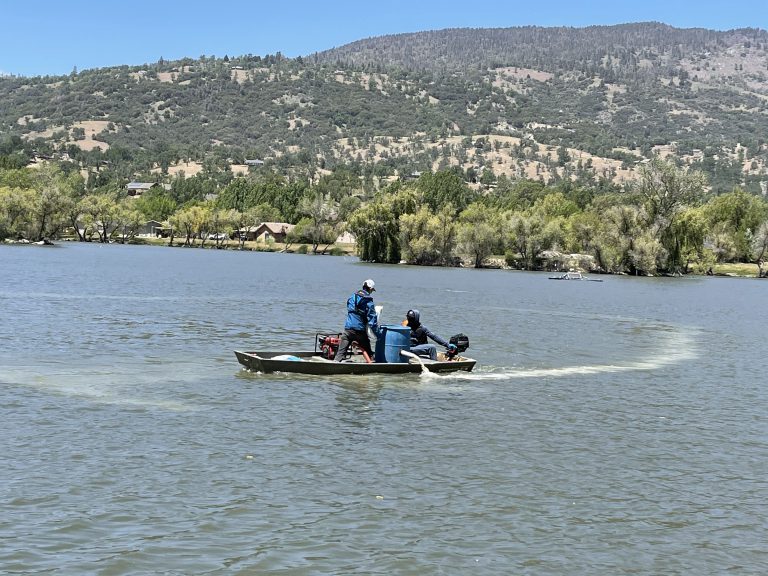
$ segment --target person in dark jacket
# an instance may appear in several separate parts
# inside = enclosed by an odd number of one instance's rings
[[[375,282],[370,278],[363,283],[362,289],[354,293],[347,301],[347,317],[337,353],[334,359],[336,361],[342,361],[346,355],[348,348],[353,342],[358,344],[363,351],[368,354],[369,358],[374,357],[366,327],[370,327],[374,334],[378,334],[378,319],[373,300],[372,294],[375,290]]]
[[[428,343],[428,338],[450,350],[456,346],[449,343],[439,336],[430,331],[429,328],[420,322],[420,310],[412,309],[407,312],[405,324],[411,329],[410,337],[411,339],[411,344],[410,348],[411,352],[419,356],[429,357],[432,360],[437,360],[437,349],[434,344]]]

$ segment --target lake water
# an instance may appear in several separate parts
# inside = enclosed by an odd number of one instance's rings
[[[541,273],[367,265],[350,258],[171,248],[64,244],[58,247],[0,246],[0,455],[0,572],[12,574],[351,574],[754,575],[768,573],[768,441],[766,355],[768,282],[750,279],[704,278],[662,279],[603,277],[603,282],[553,282]],[[460,331],[469,334],[476,372],[441,376],[311,377],[251,374],[240,370],[233,349],[312,349],[315,332],[341,329],[347,296],[369,277],[375,278],[384,323],[398,323],[410,307],[420,308],[424,322],[444,338]]]

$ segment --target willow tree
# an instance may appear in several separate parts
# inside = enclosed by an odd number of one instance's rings
[[[459,250],[464,254],[471,256],[476,268],[481,268],[485,259],[499,249],[502,244],[500,240],[501,234],[501,221],[496,210],[479,203],[474,203],[461,213],[459,220],[458,236]]]
[[[648,217],[650,221],[664,220],[668,221],[684,207],[702,202],[706,186],[706,178],[701,171],[688,171],[678,168],[673,162],[656,157],[649,162],[640,166],[638,173],[638,179],[635,184],[636,190],[644,200]]]
[[[545,226],[545,220],[539,213],[524,212],[510,212],[505,215],[505,220],[503,224],[504,236],[507,245],[510,249],[513,257],[517,254],[527,270],[532,270],[545,247],[543,234]]]
[[[650,230],[643,230],[639,235],[633,239],[632,246],[627,252],[629,262],[631,271],[636,275],[655,276],[666,257],[667,253],[658,237]]]
[[[355,235],[358,255],[361,260],[372,262],[397,263],[401,258],[398,222],[392,209],[386,202],[379,200],[362,207],[355,211],[348,220],[347,225],[348,229]]]
[[[400,229],[401,245],[404,258],[409,262],[422,265],[448,265],[453,263],[453,253],[456,246],[456,233],[455,210],[451,204],[447,204],[435,215],[424,205],[415,214],[405,214],[400,217]]]
[[[621,272],[638,273],[636,266],[640,254],[644,260],[651,245],[646,242],[642,249],[636,249],[636,239],[641,237],[644,231],[646,216],[642,209],[632,205],[614,205],[606,209],[602,214],[599,228],[593,242],[593,251],[599,266],[607,272]]]
[[[685,265],[680,247],[685,241],[678,235],[685,232],[685,227],[677,224],[676,220],[685,209],[703,203],[707,184],[706,178],[701,171],[687,171],[676,166],[672,162],[656,157],[648,163],[641,166],[638,172],[639,177],[635,185],[635,190],[643,200],[646,218],[645,229],[654,231],[656,238],[666,253],[666,262],[661,266],[669,270],[678,270]]]
[[[12,188],[0,186],[0,240],[7,238],[28,238],[32,212],[33,213],[34,193],[31,189],[19,188]]]
[[[119,205],[116,192],[109,189],[101,194],[92,194],[83,198],[80,205],[85,222],[83,225],[85,237],[89,240],[94,232],[98,234],[99,242],[104,243],[108,243],[116,228],[115,222],[118,218]]]
[[[413,214],[416,210],[416,195],[413,189],[407,188],[401,189],[394,187],[371,202],[352,213],[347,222],[347,228],[355,235],[359,258],[364,261],[388,263],[398,263],[401,259],[400,217],[405,214]]]
[[[665,244],[670,252],[667,260],[674,265],[676,269],[683,273],[688,273],[690,266],[694,263],[703,264],[705,260],[704,247],[707,229],[706,220],[701,207],[687,209],[675,215],[669,228]]]
[[[201,240],[201,247],[204,247],[210,233],[213,232],[213,214],[214,208],[212,202],[208,201],[195,205],[190,208],[191,217],[194,228],[194,236]],[[194,237],[193,244],[194,246]]]
[[[31,220],[29,228],[32,240],[40,240],[44,238],[57,236],[66,225],[68,221],[66,213],[64,209],[67,199],[71,197],[75,190],[83,190],[83,179],[76,171],[67,176],[54,164],[45,164],[33,175],[33,188],[35,192],[31,208]]]
[[[753,260],[758,265],[758,277],[763,278],[767,275],[764,270],[765,260],[768,255],[768,219],[759,225],[756,231],[752,236],[750,248],[751,248],[750,254]]]
[[[586,211],[573,214],[567,221],[566,235],[567,247],[572,251],[587,254],[593,254],[595,242],[601,223],[600,217],[593,211]]]
[[[185,236],[184,246],[194,246],[194,238],[199,228],[199,222],[201,215],[199,206],[191,206],[177,211],[169,218],[169,223],[174,233],[179,233]],[[169,244],[171,246],[173,239],[172,234]]]
[[[720,195],[709,201],[703,208],[703,213],[711,230],[729,237],[727,241],[732,247],[732,258],[743,261],[751,261],[751,238],[768,215],[768,202],[757,196],[736,188],[733,192]]]
[[[312,245],[312,253],[317,254],[319,244],[326,244],[326,248],[333,243],[338,235],[338,202],[323,193],[321,189],[316,189],[313,195],[302,198],[299,209],[301,213],[308,217],[301,220],[297,226],[303,233]]]
[[[116,214],[115,227],[118,240],[121,244],[125,244],[133,240],[138,232],[142,222],[144,220],[142,212],[137,209],[134,200],[130,198],[124,198],[119,202]]]

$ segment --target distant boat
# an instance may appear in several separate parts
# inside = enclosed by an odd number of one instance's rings
[[[602,279],[595,279],[584,276],[581,272],[577,271],[570,271],[558,276],[550,276],[549,279],[556,280],[583,280],[597,282],[602,282]]]

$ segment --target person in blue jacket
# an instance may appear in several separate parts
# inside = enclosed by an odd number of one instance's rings
[[[378,334],[378,319],[373,300],[372,294],[375,290],[375,282],[371,279],[366,279],[361,289],[354,293],[347,301],[347,317],[337,353],[334,361],[342,361],[346,355],[348,348],[353,342],[358,344],[363,351],[367,353],[369,358],[373,358],[373,353],[370,340],[365,327],[370,327],[374,334]]]
[[[437,360],[437,350],[435,345],[428,342],[428,338],[439,344],[449,350],[455,350],[456,346],[451,344],[429,330],[429,328],[420,322],[420,310],[412,309],[407,311],[405,324],[411,329],[410,338],[411,339],[410,348],[411,352],[419,356],[429,357],[432,360]]]

